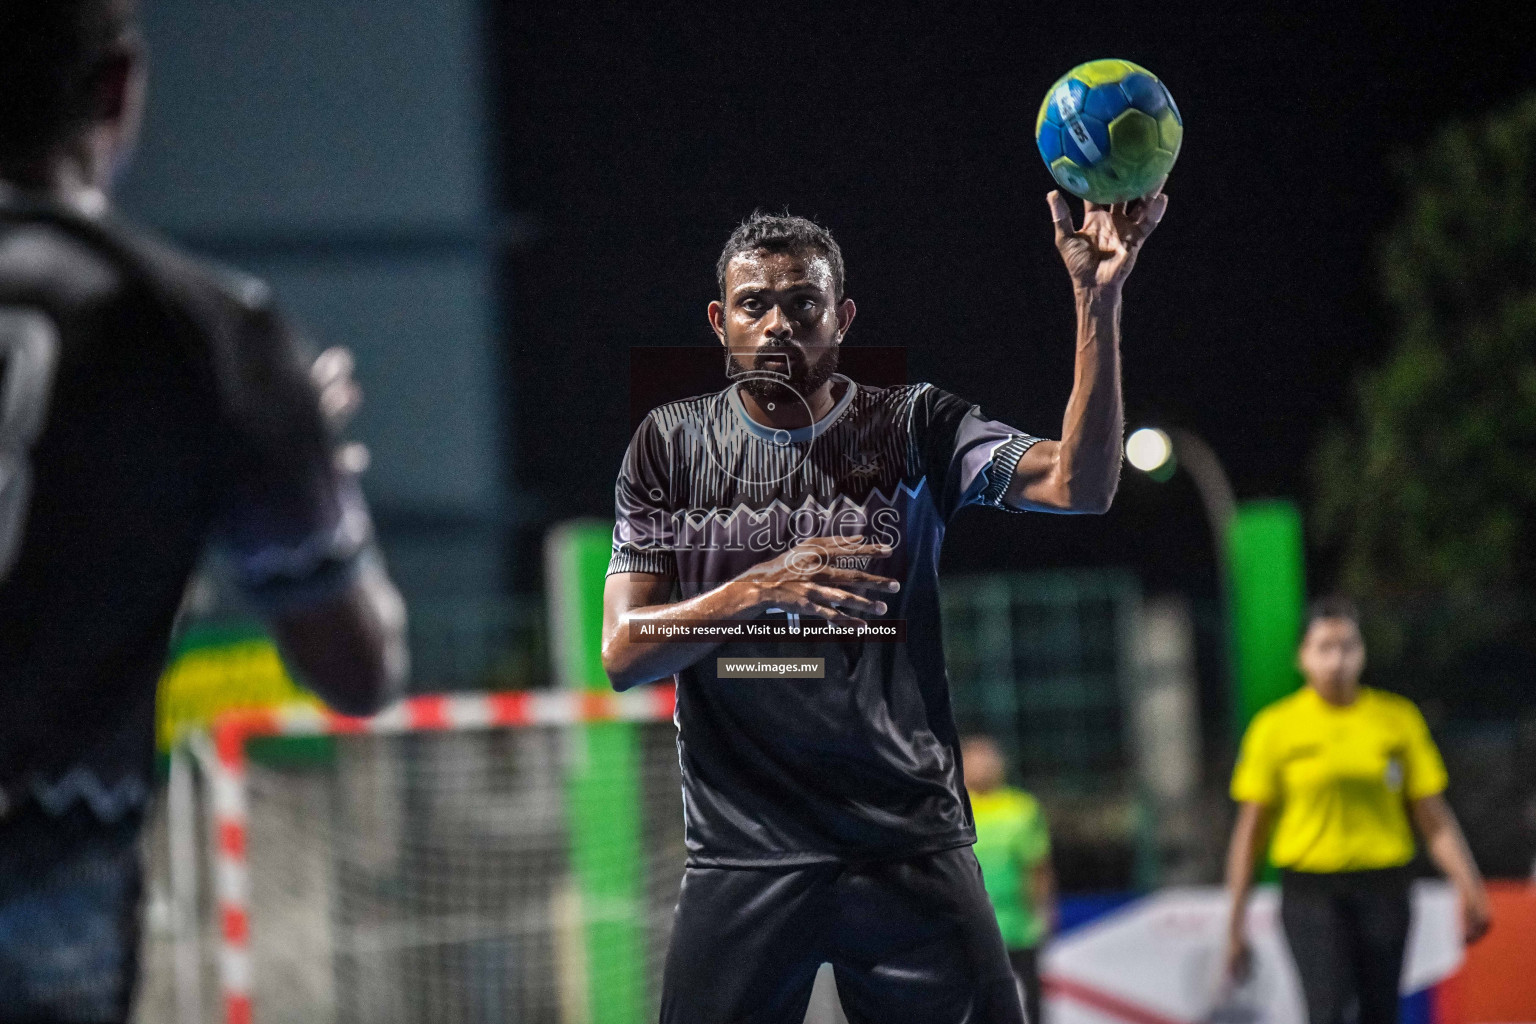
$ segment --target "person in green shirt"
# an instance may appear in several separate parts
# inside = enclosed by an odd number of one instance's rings
[[[1038,954],[1042,944],[1055,928],[1055,881],[1050,858],[1050,842],[1045,817],[1037,800],[1030,794],[1007,785],[1003,752],[991,737],[973,734],[962,739],[962,761],[977,834],[974,850],[1015,974],[1022,988],[1029,1024],[1042,1024]]]

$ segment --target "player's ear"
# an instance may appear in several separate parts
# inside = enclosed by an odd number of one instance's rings
[[[147,62],[145,46],[136,34],[131,34],[111,46],[92,74],[90,88],[91,117],[93,121],[119,123],[138,117],[142,106]]]
[[[712,328],[719,339],[722,346],[726,346],[723,304],[717,300],[709,302],[707,309],[707,317]]]
[[[95,71],[91,85],[91,117],[98,144],[108,149],[103,169],[106,179],[95,184],[105,188],[125,163],[136,145],[145,107],[147,71],[147,60],[143,42],[134,34],[116,44]]]
[[[850,298],[845,298],[838,307],[838,330],[840,338],[845,335],[851,326],[857,311],[855,302]]]

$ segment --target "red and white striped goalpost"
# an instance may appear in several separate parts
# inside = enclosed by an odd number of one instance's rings
[[[304,704],[269,710],[234,712],[218,718],[213,727],[215,755],[210,766],[217,908],[220,937],[219,969],[226,1024],[252,1024],[251,906],[247,848],[248,814],[245,747],[248,740],[265,737],[310,737],[358,734],[382,735],[543,726],[564,726],[601,722],[652,722],[672,720],[675,709],[675,690],[671,685],[640,688],[622,693],[570,691],[533,691],[480,694],[425,695],[407,699],[370,718],[353,718]]]

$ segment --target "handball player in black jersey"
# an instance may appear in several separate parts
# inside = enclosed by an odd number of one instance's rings
[[[1020,1022],[1024,1012],[971,846],[975,839],[942,657],[937,573],[943,532],[957,508],[977,504],[1015,512],[1103,513],[1118,487],[1123,425],[1118,346],[1121,289],[1142,243],[1163,216],[1164,195],[1111,208],[1089,204],[1079,228],[1060,193],[1047,197],[1077,310],[1075,378],[1058,441],[1042,439],[984,416],[978,407],[927,383],[874,389],[837,373],[838,351],[855,317],[838,245],[823,228],[802,218],[753,214],[729,239],[716,266],[720,294],[707,313],[725,351],[729,388],[653,409],[632,438],[616,486],[617,518],[605,598],[604,665],[618,690],[676,674],[687,860],[664,977],[661,1017],[665,1024],[799,1024],[819,965],[831,962],[842,1006],[853,1024]],[[736,620],[778,621],[791,628],[857,627],[884,619],[905,621],[903,640],[650,640],[647,628]],[[820,658],[819,678],[743,678],[721,659]]]
[[[289,667],[341,711],[376,711],[401,687],[405,671],[404,608],[376,553],[369,515],[355,480],[336,460],[333,417],[356,403],[345,360],[332,351],[317,361],[279,314],[261,282],[201,265],[117,219],[105,194],[135,135],[143,90],[143,64],[129,0],[0,0],[0,1022],[126,1022],[136,976],[140,877],[137,842],[153,780],[155,693],[175,615],[205,547],[214,542],[242,592],[266,618]]]

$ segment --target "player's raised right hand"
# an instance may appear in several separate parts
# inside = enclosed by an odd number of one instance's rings
[[[757,615],[770,608],[819,617],[841,624],[855,626],[866,624],[860,614],[883,615],[889,610],[886,602],[867,592],[892,594],[900,590],[900,581],[850,567],[849,562],[889,556],[894,549],[891,544],[869,543],[864,536],[808,538],[772,559],[762,562],[738,576],[729,586],[739,589],[744,612]]]

